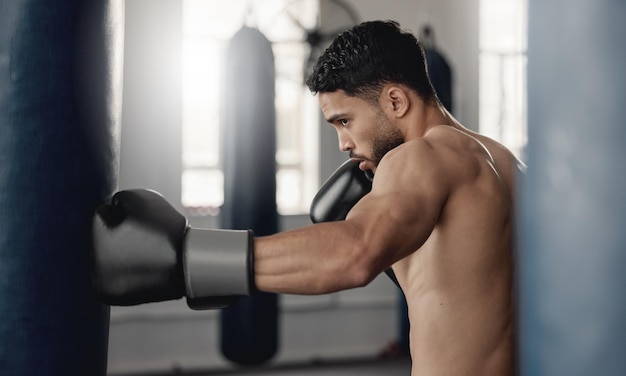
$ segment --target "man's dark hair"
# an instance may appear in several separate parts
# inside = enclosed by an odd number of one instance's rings
[[[414,35],[401,29],[396,21],[368,21],[355,26],[339,34],[318,60],[306,83],[310,90],[314,93],[333,92],[340,89],[350,96],[359,97],[371,103],[376,103],[384,84],[395,83],[403,84],[414,90],[425,102],[430,103],[438,100],[427,74],[423,49],[420,43]]]

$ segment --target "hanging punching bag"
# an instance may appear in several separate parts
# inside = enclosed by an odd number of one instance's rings
[[[423,43],[424,55],[427,65],[429,78],[436,92],[439,99],[446,109],[452,113],[453,107],[453,79],[452,70],[446,58],[440,50],[436,47],[434,33],[430,25],[427,25],[422,28],[420,35],[420,39]]]
[[[274,90],[274,60],[270,42],[256,29],[244,27],[235,34],[230,42],[227,53],[225,77],[223,83],[222,129],[223,139],[224,203],[221,209],[222,227],[228,229],[252,229],[257,236],[269,235],[278,232],[278,219],[276,205],[276,164],[275,160],[276,148]],[[221,312],[221,350],[226,358],[240,365],[253,365],[262,363],[272,358],[277,350],[278,332],[277,294],[258,293],[241,299],[237,304]]]
[[[425,26],[422,30],[420,38],[424,45],[424,55],[428,72],[429,78],[438,97],[444,107],[452,113],[452,100],[453,80],[451,67],[443,54],[435,47],[434,40],[434,34],[430,26]],[[409,337],[410,325],[408,317],[408,307],[404,294],[401,290],[398,294],[398,313],[399,335],[398,344],[403,354],[408,355],[410,350],[409,345]]]
[[[518,250],[520,354],[521,376],[578,376],[589,375],[620,376],[626,374],[626,296],[622,290],[626,284],[626,193],[626,107],[624,103],[626,96],[626,50],[623,45],[626,38],[626,2],[606,0],[531,0],[528,6],[528,171],[522,179]]]
[[[12,0],[0,4],[0,373],[13,376],[48,375],[106,375],[109,309],[95,300],[91,293],[86,258],[86,249],[89,217],[97,203],[110,196],[116,187],[117,135],[119,116],[119,97],[117,91],[120,81],[123,4],[118,1],[74,0],[70,1]]]
[[[424,49],[425,58],[427,63],[429,77],[441,102],[448,111],[452,112],[453,101],[452,92],[452,71],[446,59],[438,50],[433,47],[429,47]]]

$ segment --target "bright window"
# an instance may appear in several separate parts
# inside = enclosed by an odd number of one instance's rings
[[[276,76],[275,89],[277,148],[277,204],[280,214],[298,214],[308,212],[308,207],[318,185],[318,139],[319,111],[316,100],[303,83],[305,61],[309,53],[308,45],[304,41],[303,27],[314,27],[318,18],[319,8],[317,0],[232,0],[225,2],[198,0],[183,0],[183,155],[182,204],[194,215],[218,214],[223,201],[223,175],[220,169],[219,101],[221,64],[229,40],[245,23],[258,28],[271,41],[275,60]]]
[[[527,0],[480,0],[480,55],[479,59],[480,71],[480,129],[481,133],[500,141],[520,158],[527,141],[526,92],[526,54]]]

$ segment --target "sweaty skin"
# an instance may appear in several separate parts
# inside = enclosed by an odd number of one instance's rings
[[[413,376],[462,375],[515,375],[513,281],[514,181],[518,162],[510,152],[497,142],[466,129],[438,104],[426,104],[412,91],[400,85],[388,84],[383,90],[377,107],[361,99],[348,96],[342,91],[319,94],[320,106],[325,117],[338,133],[339,147],[361,162],[360,168],[375,171],[372,190],[352,208],[345,221],[318,224],[267,237],[257,238],[255,242],[256,285],[260,290],[281,293],[320,294],[366,285],[391,265],[407,299],[411,329],[410,340]],[[380,160],[375,151],[378,141],[397,140],[398,134],[402,137],[401,144],[391,149]]]

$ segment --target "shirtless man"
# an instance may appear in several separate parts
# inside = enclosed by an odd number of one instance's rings
[[[260,290],[298,294],[325,293],[367,284],[391,265],[406,297],[411,325],[410,344],[414,375],[514,375],[513,239],[514,222],[513,201],[516,158],[500,144],[465,128],[449,114],[439,102],[426,76],[420,47],[412,35],[404,33],[393,23],[370,22],[360,25],[341,34],[320,58],[308,83],[311,90],[319,93],[319,103],[325,118],[337,131],[340,148],[360,163],[360,169],[371,169],[375,175],[371,192],[356,204],[343,222],[322,224],[256,240],[256,283]]]
[[[148,204],[152,198],[119,196],[112,205],[125,209],[124,235],[119,228],[119,220],[108,219],[105,211],[99,211],[94,228],[95,289],[111,304],[131,304],[186,296],[191,307],[194,299],[207,299],[231,295],[247,294],[257,290],[293,294],[322,294],[366,285],[391,266],[407,299],[411,326],[410,343],[413,376],[460,375],[515,375],[515,333],[513,287],[513,249],[515,177],[518,161],[506,148],[492,140],[466,129],[447,112],[436,97],[426,73],[422,49],[414,36],[401,30],[395,22],[366,22],[342,33],[320,58],[307,84],[317,94],[325,118],[336,130],[341,150],[348,152],[360,169],[374,172],[372,188],[349,212],[344,221],[322,223],[265,237],[242,236],[241,241],[223,240],[220,230],[181,229],[182,224],[155,225],[155,230],[146,230],[146,211],[163,215],[168,209]],[[115,270],[120,251],[129,242],[128,228],[146,238],[154,237],[153,233],[182,233],[173,239],[170,261],[170,277],[158,283],[152,278],[140,289],[126,271]],[[167,252],[132,248],[138,259],[166,259]],[[236,253],[244,255],[243,260],[221,264],[220,257]],[[241,264],[238,274],[232,265]]]

